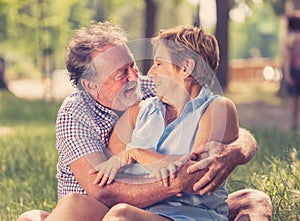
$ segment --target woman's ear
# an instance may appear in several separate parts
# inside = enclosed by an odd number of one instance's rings
[[[192,73],[195,67],[195,61],[192,59],[186,59],[184,62],[183,69],[185,79],[186,78],[188,78]]]
[[[97,88],[97,84],[95,82],[85,79],[81,79],[81,83],[83,87],[86,91],[87,92],[94,98],[97,97],[97,92],[98,94]]]

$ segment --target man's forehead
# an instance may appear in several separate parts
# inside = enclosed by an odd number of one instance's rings
[[[116,45],[110,47],[98,56],[93,60],[93,63],[98,73],[99,71],[102,77],[102,75],[106,76],[109,75],[113,72],[127,64],[134,62],[132,54],[126,45]]]

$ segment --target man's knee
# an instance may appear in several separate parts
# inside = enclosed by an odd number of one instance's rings
[[[260,221],[267,220],[271,220],[272,212],[272,206],[271,201],[267,194],[257,190],[249,189],[245,189],[243,190],[237,191],[229,195],[229,196],[227,201],[229,205],[229,219],[232,220],[262,220]]]

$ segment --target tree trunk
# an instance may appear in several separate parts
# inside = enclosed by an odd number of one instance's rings
[[[152,38],[155,33],[156,25],[156,18],[157,8],[155,0],[145,0],[145,5],[146,3],[145,10],[145,23],[144,27],[145,27],[144,33],[144,37],[147,38]],[[144,58],[145,58],[143,62],[143,74],[146,74],[151,66],[153,62],[153,60],[147,58],[152,57],[148,55],[152,55],[152,47],[149,47],[149,44],[146,43],[144,53],[145,53]],[[148,42],[150,41],[145,41]]]
[[[8,88],[8,87],[5,80],[5,62],[4,58],[0,57],[0,91],[9,91]]]
[[[95,20],[99,22],[100,20],[101,22],[105,21],[104,8],[104,1],[102,0],[94,0],[94,4],[95,14],[94,16]]]
[[[220,53],[220,64],[217,73],[217,77],[223,90],[226,90],[228,85],[229,58],[228,51],[228,40],[229,20],[230,0],[216,0],[217,14],[216,35],[216,37],[219,43]]]

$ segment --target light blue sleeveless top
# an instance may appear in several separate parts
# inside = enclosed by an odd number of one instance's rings
[[[138,115],[135,128],[132,135],[132,139],[126,148],[132,148],[136,147],[150,149],[164,154],[173,155],[184,155],[190,153],[197,132],[199,120],[212,100],[217,97],[208,88],[203,87],[196,98],[186,103],[182,113],[178,118],[169,125],[165,126],[164,116],[166,111],[166,107],[164,103],[160,101],[157,97],[147,99],[141,103],[141,108]],[[211,195],[201,195],[183,193],[183,197],[172,196],[163,201],[146,208],[148,210],[167,217],[177,221],[200,221],[217,220],[219,221],[228,220],[228,206],[225,200],[227,199],[228,193],[225,187],[225,182]],[[137,163],[124,171],[133,174],[145,174],[150,173],[141,165]]]

